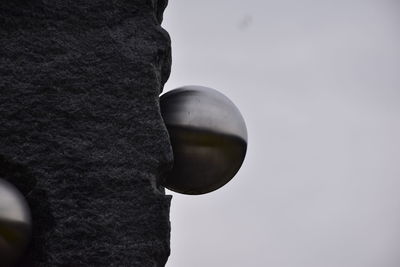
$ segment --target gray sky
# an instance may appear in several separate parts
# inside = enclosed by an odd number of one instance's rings
[[[168,192],[174,195],[171,210],[172,234],[171,243],[172,253],[167,267],[353,267],[400,267],[400,2],[395,0],[334,1],[202,0],[171,0],[165,14],[163,25],[171,34],[173,53],[173,69],[166,90],[189,84],[208,86],[220,90],[236,103],[247,122],[249,137],[248,153],[243,167],[231,182],[219,190],[203,196],[186,196]]]

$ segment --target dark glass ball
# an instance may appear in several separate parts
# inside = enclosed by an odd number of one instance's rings
[[[237,107],[223,94],[213,89],[200,86],[186,86],[168,92],[161,96],[160,101],[161,112],[169,133],[174,156],[174,163],[172,171],[167,175],[163,182],[165,187],[173,191],[185,194],[196,195],[211,192],[223,186],[233,178],[240,168],[245,158],[247,147],[247,132],[245,122]]]

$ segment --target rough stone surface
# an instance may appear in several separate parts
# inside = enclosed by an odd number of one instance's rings
[[[33,240],[20,266],[164,266],[169,254],[169,212],[170,198],[159,185],[159,178],[171,167],[172,155],[167,132],[160,115],[158,97],[170,73],[170,42],[168,34],[161,28],[162,13],[167,4],[165,0],[13,0],[0,2],[0,177],[16,185],[27,198],[33,214]]]

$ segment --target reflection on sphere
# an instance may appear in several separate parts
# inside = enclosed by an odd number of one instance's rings
[[[198,86],[186,86],[166,93],[160,99],[161,112],[169,133],[174,156],[174,165],[172,170],[165,179],[164,184],[168,189],[181,193],[194,195],[207,193],[215,190],[223,186],[233,178],[241,166],[245,157],[247,146],[247,132],[244,120],[236,106],[225,96],[214,89]]]
[[[31,225],[31,218],[28,206],[24,198],[18,190],[9,183],[1,179],[0,180],[0,262],[1,260],[0,266],[4,267],[13,266],[18,260],[24,251],[30,239]]]

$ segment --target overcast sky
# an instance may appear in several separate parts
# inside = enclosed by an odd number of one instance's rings
[[[188,196],[172,193],[171,221],[172,225],[171,247],[172,251],[167,267],[400,267],[400,2],[396,0],[331,1],[267,0],[170,0],[164,18],[163,26],[171,34],[173,53],[172,75],[164,90],[190,84],[213,87],[227,95],[240,109],[247,123],[249,138],[248,154],[242,168],[232,181],[217,191],[201,196]]]

